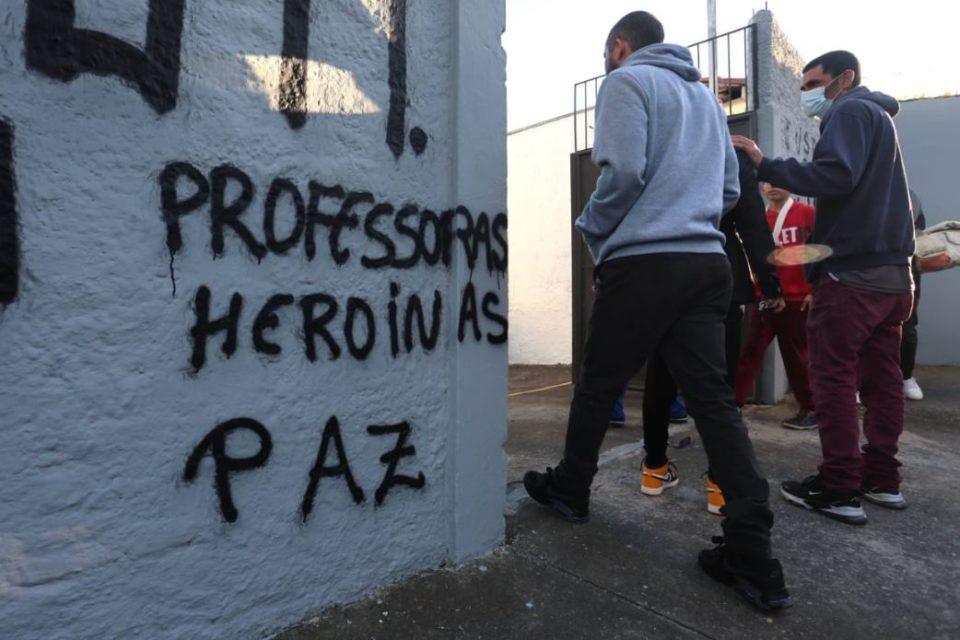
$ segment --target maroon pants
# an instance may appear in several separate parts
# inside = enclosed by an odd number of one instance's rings
[[[824,487],[837,491],[853,491],[861,489],[861,481],[888,489],[898,489],[901,480],[897,458],[898,441],[904,425],[904,408],[903,379],[899,364],[902,323],[911,315],[912,293],[890,294],[847,287],[825,276],[815,288],[807,325],[812,389],[816,407],[823,458],[819,471]],[[866,409],[863,428],[866,441],[861,454],[858,415],[855,398],[858,378],[860,382],[860,398]]]
[[[777,338],[790,385],[803,413],[813,412],[815,406],[811,392],[808,371],[809,367],[806,331],[807,311],[801,308],[803,302],[787,302],[786,308],[778,313],[759,311],[758,305],[751,305],[747,338],[737,369],[735,394],[737,405],[742,407],[750,393],[755,379],[762,366],[765,352],[773,338]]]

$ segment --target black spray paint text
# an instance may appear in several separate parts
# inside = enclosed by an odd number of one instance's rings
[[[317,255],[318,235],[323,234],[330,258],[339,267],[356,260],[366,269],[410,269],[421,265],[449,267],[457,246],[463,250],[470,271],[479,265],[491,272],[506,273],[508,257],[506,213],[473,215],[467,207],[459,206],[437,212],[412,203],[397,206],[388,202],[377,202],[370,192],[349,190],[340,185],[327,185],[312,179],[304,190],[291,179],[278,177],[271,181],[262,200],[256,201],[257,190],[249,175],[229,163],[213,168],[207,175],[189,162],[172,162],[160,174],[161,209],[166,228],[166,242],[172,260],[184,245],[181,221],[188,216],[207,214],[210,248],[214,258],[225,254],[228,236],[259,260],[267,259],[269,255],[282,256],[302,244],[305,256],[312,261]]]
[[[20,254],[18,230],[19,226],[16,203],[16,181],[13,163],[14,130],[12,125],[0,117],[0,306],[13,302],[18,295]]]
[[[24,35],[25,60],[29,69],[62,82],[71,82],[85,73],[118,78],[138,92],[157,113],[165,114],[176,109],[180,88],[182,36],[187,15],[185,0],[149,0],[145,44],[142,49],[109,34],[78,27],[75,0],[27,0],[27,17]],[[292,129],[301,129],[306,122],[311,0],[284,0],[282,13],[281,74],[278,99],[281,111]],[[390,92],[386,126],[386,145],[398,160],[405,148],[406,114],[409,104],[407,50],[407,0],[390,0],[387,6],[385,29],[387,37],[388,67],[384,78]],[[418,156],[424,152],[429,136],[419,127],[413,127],[409,133],[411,146]]]
[[[280,355],[284,349],[276,341],[275,331],[285,324],[301,337],[304,355],[311,362],[322,360],[336,361],[345,355],[357,361],[367,360],[378,341],[388,335],[391,357],[395,359],[420,349],[429,354],[437,347],[443,326],[444,295],[436,289],[424,301],[418,293],[406,294],[397,283],[390,283],[388,302],[384,306],[359,297],[340,298],[327,292],[317,292],[297,297],[289,293],[277,293],[258,305],[255,315],[243,310],[250,303],[239,293],[214,301],[210,289],[202,285],[196,292],[193,305],[195,320],[190,330],[191,353],[190,362],[193,371],[198,372],[207,364],[211,341],[222,335],[220,350],[228,360],[237,350],[241,323],[250,323],[251,344],[257,353],[272,356]],[[457,336],[460,343],[470,339],[495,345],[505,344],[508,336],[508,321],[498,293],[488,292],[481,296],[471,282],[461,290],[458,302]]]
[[[184,483],[191,484],[199,477],[201,461],[209,455],[214,461],[214,485],[222,515],[228,523],[236,522],[239,516],[232,494],[230,480],[232,474],[261,468],[267,466],[273,447],[273,440],[268,428],[252,418],[242,417],[222,422],[205,436],[188,457],[182,476]],[[305,524],[314,509],[317,492],[323,479],[341,478],[355,505],[366,501],[366,493],[356,480],[349,463],[338,419],[333,415],[324,427],[315,461],[307,476],[307,480],[299,511],[300,516]],[[405,487],[416,490],[422,489],[427,481],[422,471],[413,476],[397,472],[400,462],[416,455],[416,448],[408,443],[411,433],[411,425],[406,421],[394,424],[370,425],[365,430],[370,437],[394,437],[392,448],[381,455],[379,461],[386,466],[383,477],[374,494],[374,502],[377,507],[382,506],[388,494],[397,487]],[[234,457],[229,454],[227,444],[233,434],[244,431],[251,433],[257,437],[259,444],[256,454],[246,457]]]

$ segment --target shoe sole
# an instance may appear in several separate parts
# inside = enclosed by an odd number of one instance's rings
[[[524,480],[524,487],[531,499],[541,505],[549,508],[565,521],[576,524],[583,524],[589,522],[589,515],[580,515],[575,512],[567,505],[554,498],[546,498],[546,500],[542,500],[536,497]]]
[[[710,566],[698,561],[699,565],[708,576],[720,583],[731,587],[745,600],[757,609],[763,612],[777,612],[792,607],[794,602],[790,595],[770,601],[764,599],[761,591],[752,584],[737,576],[732,575],[721,568]]]
[[[794,425],[783,421],[782,426],[787,429],[801,431],[815,430],[819,428],[817,424],[811,425]]]
[[[893,510],[904,510],[907,508],[907,504],[905,500],[902,496],[897,499],[893,499],[885,498],[866,493],[862,493],[860,497],[874,504]]]
[[[683,418],[670,418],[669,421],[672,424],[683,424],[687,423],[689,418],[685,417]]]
[[[710,514],[718,516],[723,516],[722,511],[721,513],[722,506],[713,505],[708,503],[707,510]]]
[[[648,487],[642,484],[641,485],[641,493],[650,496],[661,496],[665,489],[675,487],[679,483],[679,479],[670,482],[666,482],[659,487]]]
[[[748,602],[756,608],[764,612],[774,612],[783,610],[792,607],[794,602],[790,595],[772,600],[765,600],[761,591],[752,584],[736,576],[732,585],[733,589],[743,597]]]
[[[847,524],[859,526],[867,524],[867,517],[862,508],[846,507],[838,507],[822,508],[810,504],[803,499],[787,492],[781,488],[781,496],[791,504],[802,507],[806,509],[820,513],[827,517]]]
[[[586,524],[589,520],[589,515],[584,516],[579,515],[574,512],[565,504],[555,499],[551,498],[546,506],[550,507],[555,512],[565,521],[575,524]]]

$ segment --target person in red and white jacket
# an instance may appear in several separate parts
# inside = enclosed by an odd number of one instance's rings
[[[811,287],[806,278],[803,265],[777,266],[786,307],[781,311],[764,308],[760,305],[751,305],[748,333],[738,366],[735,393],[738,406],[742,406],[750,393],[770,342],[777,337],[789,382],[799,406],[797,415],[783,422],[784,427],[795,429],[815,429],[817,425],[808,372],[809,362],[806,335],[807,310],[811,299]],[[814,228],[815,216],[814,206],[793,200],[789,192],[766,183],[760,183],[768,202],[767,219],[777,248],[783,248],[806,244]],[[758,300],[763,298],[757,289]]]

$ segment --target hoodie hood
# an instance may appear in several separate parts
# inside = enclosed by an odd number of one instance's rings
[[[687,48],[679,45],[661,43],[647,46],[632,53],[624,62],[624,66],[641,65],[648,65],[660,67],[672,71],[685,80],[700,82],[702,73],[693,65],[693,60]]]
[[[900,111],[900,106],[897,99],[889,95],[879,92],[871,91],[862,85],[849,91],[836,99],[833,105],[823,118],[821,124],[824,125],[838,105],[851,98],[864,100],[872,102],[878,105],[888,113],[891,117],[895,117]]]

